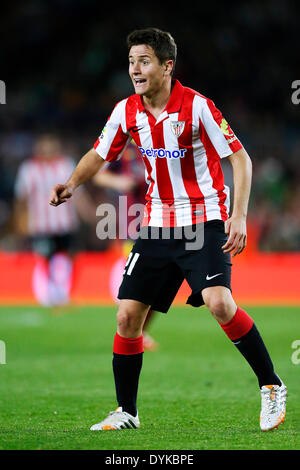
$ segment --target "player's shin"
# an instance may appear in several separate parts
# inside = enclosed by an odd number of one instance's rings
[[[143,336],[136,338],[123,338],[117,332],[114,339],[113,354],[113,370],[115,382],[117,402],[119,406],[121,406],[123,411],[125,411],[133,416],[137,416],[137,409],[136,405],[139,379],[141,369],[143,360]]]
[[[281,385],[281,381],[275,373],[272,361],[265,345],[251,317],[242,309],[238,307],[234,316],[228,323],[219,323],[225,333],[245,358],[246,359],[256,375],[259,383],[259,387],[266,385]]]

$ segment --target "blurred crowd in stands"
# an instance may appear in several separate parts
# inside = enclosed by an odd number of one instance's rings
[[[299,127],[300,105],[293,104],[291,98],[293,81],[300,78],[299,62],[297,55],[299,10],[294,2],[274,0],[246,2],[226,2],[217,9],[209,1],[200,5],[161,4],[158,10],[154,5],[102,3],[89,0],[30,0],[2,5],[0,58],[2,66],[0,79],[6,82],[6,105],[0,105],[0,250],[22,249],[23,245],[15,231],[13,216],[16,176],[21,163],[30,157],[38,134],[42,132],[52,132],[60,139],[63,154],[77,161],[91,147],[101,131],[115,103],[133,92],[127,71],[126,35],[133,29],[154,26],[171,32],[179,46],[175,75],[183,84],[197,90],[214,101],[245,147],[253,161],[253,182],[249,213],[249,223],[255,233],[259,249],[265,251],[300,251],[300,138]],[[95,224],[83,221],[77,235],[78,250],[105,250],[109,245],[96,237]],[[90,182],[85,186],[96,205],[114,198],[113,191]],[[227,184],[231,185],[230,167],[224,161],[224,171]]]

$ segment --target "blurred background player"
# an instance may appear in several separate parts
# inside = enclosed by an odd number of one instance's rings
[[[127,210],[123,218],[122,215],[118,219],[123,226],[121,230],[122,234],[126,234],[126,239],[120,239],[122,254],[121,258],[117,260],[111,271],[110,288],[112,297],[118,302],[117,295],[128,256],[132,249],[135,240],[132,239],[128,229],[130,223],[134,216],[128,216],[129,209],[134,204],[141,204],[144,208],[144,201],[147,190],[147,185],[145,181],[145,169],[141,155],[133,140],[126,148],[120,160],[108,164],[105,169],[97,173],[93,179],[93,183],[97,185],[110,190],[111,200],[120,211],[119,198],[121,195],[126,197]],[[149,326],[153,319],[155,312],[150,308],[143,327],[143,337],[144,349],[150,351],[157,349],[158,344],[148,332]]]
[[[62,154],[60,140],[53,134],[44,134],[37,137],[33,147],[33,155],[22,163],[18,170],[15,183],[14,224],[19,236],[28,241],[32,250],[36,255],[36,260],[33,272],[32,283],[32,289],[36,299],[41,304],[47,306],[59,306],[66,305],[69,301],[69,297],[72,284],[72,261],[71,254],[74,247],[74,237],[79,227],[79,216],[89,223],[94,218],[95,211],[84,189],[74,199],[74,201],[69,201],[56,211],[48,202],[48,195],[49,191],[58,178],[65,178],[75,168],[75,162],[69,157]]]

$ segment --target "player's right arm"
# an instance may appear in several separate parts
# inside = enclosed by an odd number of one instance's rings
[[[80,185],[84,183],[94,176],[103,166],[105,162],[115,161],[120,157],[123,150],[131,138],[126,127],[125,108],[127,100],[121,100],[115,107],[101,134],[95,143],[93,148],[82,157],[68,181],[64,184],[57,184],[52,190],[50,196],[50,205],[57,206],[72,196],[74,190]]]
[[[52,188],[50,195],[50,205],[57,206],[64,202],[71,197],[75,189],[79,186],[87,181],[91,178],[101,169],[105,162],[105,160],[92,148],[83,156],[77,165],[74,171],[68,180],[65,184],[58,184]]]

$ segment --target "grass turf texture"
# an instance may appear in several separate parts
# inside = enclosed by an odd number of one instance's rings
[[[0,449],[42,449],[161,450],[236,449],[300,449],[299,419],[300,415],[299,386],[300,366],[292,363],[292,341],[300,339],[299,322],[299,307],[244,307],[254,319],[266,343],[278,373],[287,384],[289,391],[286,422],[276,430],[264,433],[259,430],[260,395],[254,373],[205,308],[173,307],[167,315],[158,314],[151,326],[151,331],[160,344],[159,351],[145,353],[140,383],[138,404],[141,426],[138,430],[95,432],[89,431],[90,426],[104,418],[116,405],[111,363],[116,307],[75,307],[57,312],[41,307],[0,307],[0,339],[6,343],[6,365],[0,365],[0,394],[1,400]]]

